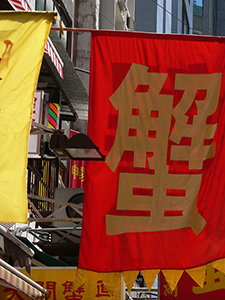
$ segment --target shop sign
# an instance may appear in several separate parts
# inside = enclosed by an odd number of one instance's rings
[[[73,288],[73,283],[75,278],[76,272],[75,268],[58,269],[54,268],[41,268],[36,269],[32,269],[30,277],[25,270],[21,269],[19,270],[43,287],[49,291],[48,300],[96,300],[121,300],[121,287],[119,286],[115,291],[114,295],[110,295],[105,286],[104,282],[100,278],[99,281],[96,277],[83,284],[75,290]],[[0,300],[30,300],[30,298],[23,293],[12,288],[0,285]]]

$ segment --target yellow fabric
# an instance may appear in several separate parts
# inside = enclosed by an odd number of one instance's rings
[[[167,282],[169,286],[172,291],[176,288],[177,284],[181,277],[183,273],[183,270],[162,270],[163,274],[164,275]]]
[[[144,278],[146,284],[149,290],[150,290],[156,278],[156,277],[160,271],[159,269],[155,270],[143,270],[141,271]]]
[[[122,275],[124,280],[129,293],[130,293],[134,283],[139,273],[139,271],[124,271],[123,273],[122,271]]]
[[[185,270],[200,287],[203,288],[204,284],[206,268],[207,268],[207,265],[203,265],[205,266],[196,267],[198,268],[189,269]]]
[[[207,272],[213,268],[218,269],[221,273],[225,274],[225,259],[221,259],[206,265],[190,269],[182,270],[161,270],[171,290],[174,291],[184,271],[186,271],[191,278],[196,282],[201,289],[209,289],[209,285],[203,286],[206,279],[206,268]],[[120,277],[121,273],[120,272],[112,273],[105,273],[89,271],[78,268],[76,274],[74,284],[74,290],[75,290],[84,283],[88,283],[93,282],[97,280],[102,280],[107,288],[108,292],[112,295],[116,296],[118,290],[118,286],[121,285]],[[129,293],[131,292],[132,288],[137,277],[140,271],[126,271],[122,272],[122,275]],[[150,290],[158,273],[160,272],[160,269],[155,270],[153,269],[151,270],[139,270],[141,271],[149,291]],[[198,287],[196,287],[196,288],[198,292]]]
[[[96,272],[94,272],[78,268],[75,272],[75,276],[74,283],[73,287],[74,289],[75,290],[81,286],[84,282],[87,282],[93,278],[97,276],[98,273]]]
[[[77,269],[75,272],[75,276],[73,288],[75,292],[80,287],[85,284],[86,294],[82,296],[84,297],[81,299],[90,299],[90,300],[95,298],[94,296],[96,293],[96,285],[97,287],[98,295],[98,299],[104,299],[109,297],[110,294],[110,299],[119,300],[123,299],[125,291],[122,283],[123,288],[121,291],[121,274],[120,272],[110,273],[100,273],[81,269]]]
[[[51,12],[4,12],[0,11],[0,18],[0,101],[0,141],[1,145],[0,150],[0,222],[27,222],[27,212],[28,206],[27,202],[26,175],[28,145],[29,133],[32,115],[33,101],[42,60],[45,45],[55,13]]]
[[[211,263],[211,266],[216,269],[223,273],[225,273],[225,259],[222,259],[215,261]]]

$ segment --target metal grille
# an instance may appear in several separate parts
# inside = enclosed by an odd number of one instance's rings
[[[28,194],[35,195],[41,197],[54,199],[54,190],[57,183],[57,160],[47,160],[33,159],[29,159],[28,164],[28,185],[27,183]],[[44,217],[46,217],[52,213],[54,209],[54,204],[50,202],[34,199],[30,199],[35,207],[40,213]],[[33,208],[29,203],[29,210],[35,214],[35,212]]]

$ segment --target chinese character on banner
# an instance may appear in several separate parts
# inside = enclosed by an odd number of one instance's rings
[[[225,295],[225,275],[212,267],[208,266],[206,271],[206,275],[204,284],[203,288],[197,285],[195,281],[185,272],[183,274],[179,281],[177,287],[172,292],[166,281],[161,271],[160,276],[160,300],[167,300],[171,299],[178,300],[205,300],[220,299],[224,299]]]
[[[92,31],[92,40],[88,130],[88,135],[107,157],[105,162],[87,162],[85,173],[83,225],[79,258],[79,269],[100,272],[114,272],[169,269],[182,270],[204,265],[225,257],[225,238],[224,234],[225,222],[224,186],[222,183],[225,176],[225,38],[206,37],[187,35],[166,35],[130,32]],[[166,294],[170,293],[167,287]]]
[[[64,286],[64,290],[63,293],[66,300],[79,300],[83,299],[83,294],[85,293],[84,284],[78,288],[77,287],[76,291],[73,291],[73,282],[69,282],[67,281],[61,286]]]
[[[24,299],[21,295],[19,291],[11,288],[5,288],[4,291],[4,293],[6,293],[8,298],[6,299],[9,300],[24,300]],[[10,293],[10,297],[8,297],[9,295]]]
[[[56,294],[57,286],[57,282],[55,281],[46,281],[46,285],[43,281],[38,281],[37,283],[48,290],[49,291],[48,298],[48,299],[53,300],[57,300],[57,292]]]
[[[71,161],[70,164],[70,188],[83,188],[83,186],[85,178],[85,161]]]
[[[102,280],[99,280],[97,283],[97,294],[95,296],[96,298],[103,297],[111,297],[106,288]]]
[[[125,299],[125,292],[121,293],[121,288],[120,283],[113,294],[114,295],[110,295],[105,285],[102,280],[97,277],[93,277],[88,283],[83,283],[75,288],[74,287],[74,280],[77,270],[78,269],[70,267],[68,268],[54,268],[49,267],[41,269],[32,269],[30,278],[41,286],[49,291],[47,299],[50,300],[87,300],[100,299],[98,300],[106,299],[118,300],[116,299]],[[31,298],[22,292],[16,290],[12,288],[0,285],[0,300],[28,300]],[[25,269],[19,269],[20,273],[27,274]],[[121,294],[123,295],[123,297],[121,298]]]
[[[84,187],[85,173],[85,161],[80,160],[70,161],[70,188],[82,188]],[[70,130],[70,137],[72,137],[75,133],[76,135],[76,131],[72,130]]]

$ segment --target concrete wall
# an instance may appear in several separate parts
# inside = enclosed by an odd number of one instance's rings
[[[80,28],[103,29],[107,29],[111,30],[116,29],[123,30],[126,25],[127,18],[130,14],[126,9],[121,12],[120,8],[118,4],[118,0],[76,0],[76,15],[77,21],[76,27]],[[91,41],[91,37],[90,33],[77,33],[77,44],[76,53],[75,66],[81,69],[90,70],[90,57]],[[85,87],[87,92],[89,91],[89,74],[81,71],[77,71]],[[130,6],[134,13],[134,0],[126,0],[125,3],[125,8]],[[135,18],[131,14],[131,19]]]
[[[74,0],[62,0],[62,1],[64,4],[67,10],[70,14],[73,14],[73,1],[76,1]]]
[[[116,4],[114,0],[109,0],[105,1],[101,1],[100,8],[101,13],[99,17],[100,21],[100,28],[103,29],[115,30],[116,8]]]
[[[95,29],[99,29],[99,22],[100,0],[79,0],[75,2],[77,6],[76,9],[77,13],[76,20],[77,21],[76,26],[79,28]],[[76,56],[75,63],[76,67],[86,70],[90,70],[90,60],[91,38],[91,33],[77,33]],[[83,72],[77,71],[88,93],[89,90],[89,74]]]

